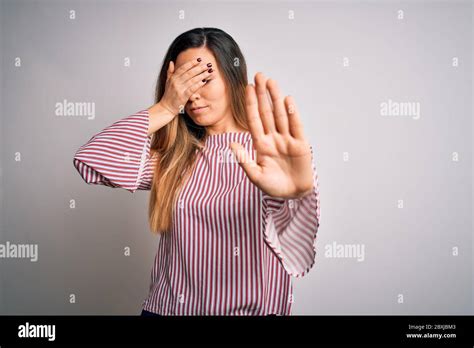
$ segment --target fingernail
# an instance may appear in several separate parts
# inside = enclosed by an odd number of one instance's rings
[[[209,73],[213,72],[213,69],[211,67],[208,71]]]
[[[197,61],[200,62],[201,62],[201,58],[197,58]]]
[[[210,67],[212,66],[212,63],[208,63],[207,66]]]

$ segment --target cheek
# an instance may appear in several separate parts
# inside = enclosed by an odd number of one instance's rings
[[[221,106],[225,105],[227,101],[225,88],[224,85],[220,85],[220,86],[217,84],[211,85],[212,84],[208,85],[204,95],[205,99],[209,101],[209,104],[211,104],[215,107]]]
[[[226,90],[226,87],[222,79],[212,79],[206,87],[206,92],[212,97],[218,99],[222,98],[225,94]]]

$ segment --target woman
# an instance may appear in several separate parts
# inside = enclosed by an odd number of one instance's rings
[[[158,79],[154,105],[117,121],[94,136],[78,150],[74,158],[74,165],[86,183],[123,188],[133,193],[137,190],[150,190],[149,221],[151,230],[161,235],[152,271],[149,293],[143,304],[142,315],[290,315],[293,301],[291,277],[302,277],[313,267],[315,255],[314,243],[319,225],[319,192],[312,148],[304,136],[299,114],[291,97],[281,98],[277,83],[257,72],[254,85],[248,85],[245,60],[236,42],[224,31],[214,28],[197,28],[179,35],[169,47]]]

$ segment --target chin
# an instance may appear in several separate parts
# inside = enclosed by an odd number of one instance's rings
[[[200,126],[206,126],[213,125],[215,122],[215,120],[207,115],[202,115],[196,116],[196,115],[194,116],[190,116],[191,118],[194,122],[195,123]]]

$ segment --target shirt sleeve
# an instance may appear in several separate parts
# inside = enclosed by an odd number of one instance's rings
[[[150,158],[151,135],[148,137],[149,119],[149,111],[145,109],[117,121],[96,134],[85,144],[77,150],[73,162],[76,169],[87,184],[103,185],[115,188],[122,188],[132,193],[138,190],[150,190],[156,157]]]
[[[299,278],[307,274],[314,264],[316,254],[315,245],[317,232],[319,227],[320,215],[320,205],[318,175],[314,163],[314,154],[312,146],[311,147],[313,174],[313,191],[309,194],[303,197],[296,199],[288,199],[272,197],[263,192],[263,206],[264,238],[267,243],[273,250],[289,275]]]

